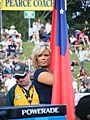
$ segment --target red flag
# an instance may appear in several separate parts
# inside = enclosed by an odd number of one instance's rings
[[[52,28],[51,37],[51,41],[50,46],[51,44],[51,69],[53,70],[55,77],[55,78],[53,86],[52,97],[52,104],[66,104],[67,110],[67,120],[74,120],[74,96],[72,82],[72,78],[70,62],[70,53],[68,45],[67,25],[66,16],[65,5],[65,1],[63,0],[54,0],[54,7],[52,21]]]

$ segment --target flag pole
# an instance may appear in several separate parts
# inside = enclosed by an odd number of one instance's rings
[[[53,70],[54,74],[54,80],[52,94],[52,104],[65,104],[67,109],[67,120],[74,120],[74,95],[72,83],[72,76],[70,62],[70,52],[68,42],[68,37],[67,24],[66,13],[65,0],[54,0],[54,5],[52,17],[52,24],[51,37],[50,41],[51,51],[51,69]]]
[[[67,10],[67,0],[65,0],[65,10]]]

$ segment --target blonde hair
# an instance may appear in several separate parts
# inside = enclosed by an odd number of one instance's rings
[[[32,52],[32,56],[31,54],[32,59],[32,63],[34,68],[37,69],[41,66],[38,65],[38,63],[37,59],[38,55],[42,54],[46,49],[50,52],[48,53],[51,53],[49,44],[45,42],[40,42],[42,43],[37,44],[34,48]]]

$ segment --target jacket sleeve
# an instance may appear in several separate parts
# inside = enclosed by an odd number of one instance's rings
[[[9,91],[7,94],[5,98],[5,106],[14,106],[14,96],[16,85],[14,85]]]

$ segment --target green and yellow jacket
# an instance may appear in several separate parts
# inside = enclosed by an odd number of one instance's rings
[[[8,106],[21,106],[26,105],[39,104],[39,100],[38,95],[36,91],[34,86],[32,84],[30,87],[28,91],[17,84],[13,86],[7,94],[5,98],[5,105]]]

